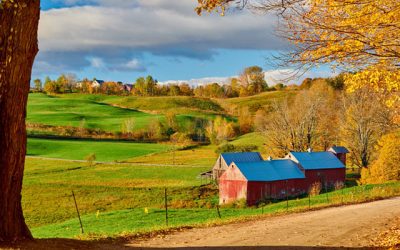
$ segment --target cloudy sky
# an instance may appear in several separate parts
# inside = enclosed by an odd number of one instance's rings
[[[245,11],[233,11],[222,17],[216,14],[199,16],[195,15],[196,0],[44,0],[42,4],[42,10],[39,31],[39,43],[40,51],[35,63],[33,77],[43,78],[48,75],[54,77],[62,73],[74,73],[80,78],[84,77],[129,82],[133,82],[138,76],[152,75],[160,81],[222,78],[239,74],[244,67],[258,64],[272,75],[279,75],[268,62],[273,54],[288,48],[288,44],[274,36],[275,17],[259,15]],[[309,76],[329,75],[329,71],[325,69],[311,72]]]

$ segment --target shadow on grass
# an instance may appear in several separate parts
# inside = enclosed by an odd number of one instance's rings
[[[194,247],[158,247],[156,248],[152,247],[128,246],[133,242],[118,239],[114,240],[109,239],[105,240],[99,240],[89,241],[70,239],[39,239],[32,241],[27,241],[14,244],[4,245],[0,244],[0,249],[37,250],[51,250],[55,249],[59,250],[82,249],[100,249],[104,250],[133,249],[154,250],[163,249],[182,250],[186,249],[190,250],[203,249],[207,250],[211,249],[222,250],[229,250],[233,249],[246,250],[303,250],[348,249],[385,249],[387,248],[371,247],[359,247],[319,246],[216,246]]]

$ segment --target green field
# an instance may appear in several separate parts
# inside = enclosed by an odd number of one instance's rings
[[[241,97],[225,99],[221,99],[217,100],[220,105],[227,110],[233,107],[240,109],[243,108],[248,108],[250,112],[255,112],[261,108],[270,108],[274,102],[281,102],[296,95],[297,91],[275,91],[271,92],[266,92],[253,96],[245,97]]]
[[[215,102],[209,99],[205,98],[187,97],[183,96],[163,97],[138,97],[130,96],[128,97],[117,98],[107,99],[103,102],[116,105],[123,107],[141,110],[150,111],[156,111],[177,110],[175,109],[184,110],[189,110],[210,113],[219,113],[224,112],[223,108]]]
[[[64,221],[75,217],[74,204],[71,195],[71,190],[75,192],[82,215],[94,213],[99,210],[101,212],[107,212],[142,207],[162,208],[165,187],[169,188],[171,202],[176,207],[185,206],[180,202],[185,201],[187,206],[194,207],[201,207],[212,201],[199,200],[199,193],[209,192],[199,188],[201,180],[197,178],[199,174],[209,168],[154,166],[142,166],[123,164],[99,164],[92,166],[82,163],[54,160],[46,160],[27,158],[23,187],[23,210],[29,227],[37,227]]]
[[[134,130],[143,129],[153,122],[158,120],[163,121],[166,112],[174,112],[177,116],[178,122],[183,126],[196,118],[209,120],[214,118],[218,114],[223,114],[222,108],[217,104],[210,100],[191,97],[131,97],[115,96],[72,94],[68,94],[53,96],[37,93],[29,94],[27,122],[29,123],[56,126],[68,126],[77,127],[81,126],[91,129],[99,129],[105,131],[116,132],[121,131],[124,122],[129,119],[134,119]]]
[[[247,106],[251,112],[255,112],[260,108],[271,105],[275,101],[281,101],[289,97],[294,96],[296,92],[292,91],[273,91],[259,94],[255,96],[225,99],[214,99],[191,97],[176,96],[168,97],[145,97],[123,96],[114,96],[87,94],[62,94],[52,96],[40,93],[33,93],[29,95],[28,104],[27,122],[31,124],[37,124],[55,126],[62,126],[83,127],[89,129],[97,129],[109,132],[120,132],[124,123],[128,120],[134,119],[134,130],[144,129],[154,121],[164,121],[166,113],[172,113],[176,114],[179,126],[184,127],[196,119],[209,120],[213,120],[218,114],[226,117],[230,120],[235,120],[235,118],[228,115],[234,109],[239,109]]]
[[[106,161],[125,160],[127,159],[170,150],[172,147],[164,144],[148,143],[118,142],[110,141],[111,142],[103,141],[71,140],[41,139],[29,138],[28,141],[28,149],[27,156],[36,156],[52,158],[58,158],[76,160],[84,160],[86,156],[94,153],[96,156],[96,161]]]
[[[126,109],[115,107],[99,102],[95,97],[89,98],[91,96],[82,96],[86,98],[77,98],[77,96],[71,95],[64,95],[54,97],[42,94],[29,94],[27,122],[33,123],[37,123],[56,126],[70,126],[79,127],[84,122],[84,128],[95,128],[107,131],[120,131],[124,121],[131,118],[135,118],[135,128],[142,128],[146,126],[152,121],[156,119],[161,119],[162,116],[145,113],[139,111]]]

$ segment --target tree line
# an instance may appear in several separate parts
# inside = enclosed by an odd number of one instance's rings
[[[50,94],[73,93],[101,94],[112,95],[154,96],[192,96],[212,98],[228,98],[246,96],[250,96],[261,93],[265,91],[281,90],[287,87],[282,82],[270,88],[265,80],[263,69],[257,66],[252,66],[244,69],[242,73],[238,77],[230,78],[226,84],[216,83],[211,83],[194,87],[186,83],[174,84],[160,84],[156,79],[151,76],[137,78],[133,84],[124,84],[121,82],[102,82],[100,86],[92,84],[96,79],[90,80],[86,78],[81,81],[77,80],[76,76],[69,74],[62,74],[57,79],[53,80],[48,77],[45,78],[44,83],[39,79],[35,79],[33,91],[40,92],[45,92]]]

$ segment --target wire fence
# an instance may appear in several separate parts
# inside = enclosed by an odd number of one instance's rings
[[[247,207],[242,202],[221,206],[217,202],[217,197],[213,196],[213,203],[205,207],[192,207],[180,208],[176,206],[180,198],[176,196],[176,190],[170,190],[166,188],[160,193],[161,197],[153,206],[145,207],[126,208],[125,210],[111,211],[101,211],[89,207],[85,199],[85,190],[76,189],[71,192],[68,200],[60,198],[59,202],[70,202],[70,214],[75,212],[75,215],[62,222],[33,228],[33,232],[36,237],[74,237],[78,235],[99,236],[113,236],[117,235],[168,229],[177,227],[215,224],[240,218],[270,214],[285,213],[312,210],[324,207],[357,203],[400,195],[400,184],[396,183],[392,185],[364,186],[354,186],[315,195],[305,195],[301,197],[289,197],[283,200],[272,200],[260,202],[257,206]],[[199,199],[210,199],[208,197]],[[92,204],[96,206],[96,201]]]

